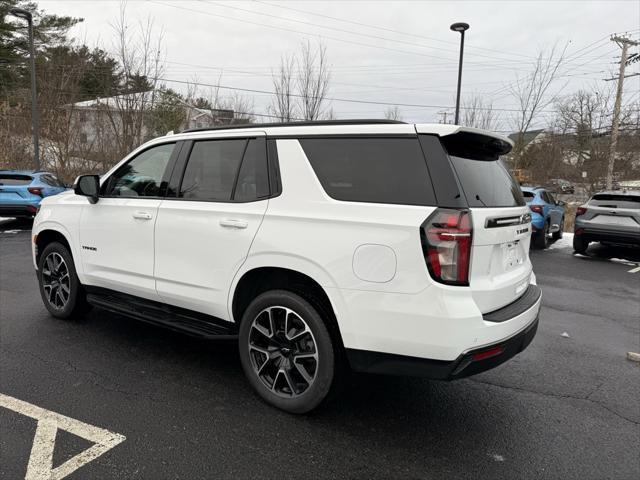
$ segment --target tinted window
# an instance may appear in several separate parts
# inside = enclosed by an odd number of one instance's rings
[[[32,177],[26,175],[12,174],[0,174],[0,185],[12,185],[16,186],[23,185],[27,185],[31,183]]]
[[[542,191],[540,195],[543,201],[547,203],[551,203],[550,199],[546,191]]]
[[[549,203],[554,204],[556,203],[556,201],[554,197],[551,192],[547,192],[547,196],[548,196]]]
[[[103,191],[105,196],[128,197],[156,197],[162,195],[162,180],[174,148],[174,144],[163,144],[144,151],[138,155],[118,170],[109,178]]]
[[[526,191],[524,191],[522,192],[523,196],[526,200],[531,199],[535,197],[535,194],[532,192]]]
[[[243,159],[235,190],[233,199],[237,201],[245,202],[267,197],[269,194],[268,171],[266,151],[266,143],[264,139],[251,139],[248,144]]]
[[[53,175],[45,174],[40,177],[43,182],[48,185],[56,187],[61,187],[63,186],[59,180],[55,177]]]
[[[602,194],[595,194],[589,202],[590,205],[612,208],[640,209],[640,196],[630,195]]]
[[[500,160],[491,161],[483,160],[475,160],[454,156],[450,156],[451,160],[461,184],[470,207],[504,207],[521,206],[526,204],[519,186],[506,169]]]
[[[417,138],[317,138],[301,139],[300,143],[325,191],[334,199],[348,201],[416,205],[435,205],[435,200],[433,190],[423,155]]]
[[[240,164],[247,143],[247,139],[234,139],[232,140],[216,140],[195,142],[191,151],[180,189],[179,197],[192,200],[227,201],[231,200],[233,189]]]

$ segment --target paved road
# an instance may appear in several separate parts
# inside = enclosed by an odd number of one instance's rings
[[[268,407],[253,394],[244,379],[233,344],[202,342],[94,309],[83,322],[64,322],[49,317],[41,304],[30,261],[28,231],[7,233],[23,227],[9,222],[0,226],[0,393],[125,436],[126,440],[66,478],[80,479],[137,478],[161,479],[184,478],[487,478],[640,479],[640,367],[624,358],[627,351],[640,351],[640,273],[627,273],[633,266],[605,260],[609,257],[640,259],[631,251],[599,249],[595,258],[574,257],[567,246],[531,254],[544,295],[540,329],[531,347],[508,363],[474,378],[448,383],[396,377],[355,375],[342,397],[309,416],[290,416]],[[24,478],[37,421],[0,407],[0,479]],[[53,456],[54,467],[92,444],[59,429]]]

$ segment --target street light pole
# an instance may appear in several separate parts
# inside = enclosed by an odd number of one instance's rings
[[[450,28],[452,31],[456,31],[461,33],[460,53],[459,60],[458,78],[457,89],[456,105],[455,114],[455,119],[454,123],[458,126],[459,122],[460,96],[461,94],[461,81],[462,73],[463,57],[464,45],[465,31],[469,29],[469,24],[462,22],[451,24]]]
[[[34,38],[33,17],[30,11],[18,8],[13,8],[9,13],[19,18],[26,20],[28,24],[29,50],[30,56],[31,95],[32,129],[33,136],[34,158],[35,170],[40,170],[39,139],[39,124],[37,100],[36,80],[35,59]]]

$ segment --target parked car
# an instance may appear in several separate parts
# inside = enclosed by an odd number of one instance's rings
[[[336,121],[318,123],[258,125],[193,130],[152,140],[134,151],[100,179],[96,176],[79,176],[73,192],[44,200],[33,225],[33,256],[44,305],[54,317],[73,318],[92,305],[205,338],[237,338],[242,367],[252,387],[269,403],[288,412],[308,412],[328,395],[344,367],[363,372],[420,375],[437,379],[457,379],[495,367],[522,351],[536,334],[541,297],[529,257],[530,215],[519,188],[498,158],[513,147],[504,136],[452,125],[417,125],[385,121]]]
[[[562,179],[553,179],[549,181],[551,189],[554,193],[567,194],[575,194],[575,189],[574,185],[570,182],[566,180]]]
[[[42,171],[0,170],[0,216],[9,217],[34,217],[43,198],[61,193],[66,190],[64,184],[58,180],[54,174],[48,172]]]
[[[600,190],[603,191],[607,189],[607,183],[606,178],[602,178],[597,181],[595,186],[596,190]],[[621,186],[619,181],[615,179],[613,179],[611,189],[616,191],[621,189]]]
[[[606,191],[595,194],[584,204],[576,209],[576,213],[573,246],[576,252],[585,254],[590,242],[614,243],[619,244],[640,245],[640,190],[623,190],[619,191]]]
[[[556,200],[551,192],[543,187],[538,186],[536,187],[521,187],[525,200],[531,211],[532,219],[532,246],[539,249],[546,249],[549,245],[551,239],[556,240],[562,238],[564,225],[565,211],[565,202]]]

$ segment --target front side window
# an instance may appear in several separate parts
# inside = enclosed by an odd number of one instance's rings
[[[162,195],[163,185],[163,180],[165,172],[176,144],[171,143],[157,146],[145,150],[115,172],[106,182],[102,192],[103,196],[118,197],[157,197]]]
[[[314,171],[327,194],[336,200],[392,204],[419,205],[435,205],[435,196],[426,164],[419,142],[416,137],[380,138],[344,138],[306,138],[299,141]]]

